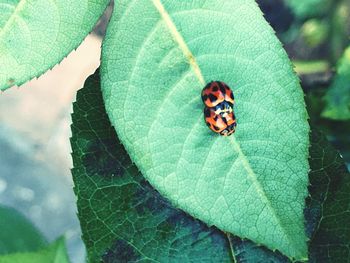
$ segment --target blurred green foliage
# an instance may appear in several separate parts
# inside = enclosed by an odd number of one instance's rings
[[[302,19],[308,18],[314,16],[325,15],[331,6],[333,1],[331,0],[286,0],[286,4],[290,7],[297,18]]]
[[[42,248],[47,245],[47,242],[41,233],[36,228],[33,224],[21,214],[15,210],[11,208],[0,206],[0,255],[5,254],[19,252],[24,252],[36,250]]]
[[[310,19],[305,22],[302,27],[301,30],[302,35],[306,42],[310,47],[315,47],[323,43],[327,38],[329,31],[329,24],[325,21],[320,20],[316,19]]]
[[[15,209],[2,206],[0,206],[0,263],[67,263],[69,262],[64,240],[63,236],[56,241],[49,245],[44,236],[40,232],[27,218],[17,211]]]
[[[350,50],[350,0],[257,0],[265,15],[266,18],[274,28],[285,47],[294,64],[301,81],[305,94],[310,117],[310,122],[324,132],[332,143],[341,153],[350,167]]]
[[[69,263],[69,260],[66,251],[65,245],[64,238],[60,238],[50,245],[44,248],[34,252],[18,253],[11,254],[0,256],[0,263]]]
[[[326,102],[326,106],[322,114],[324,117],[336,120],[350,120],[350,47],[345,50],[343,57],[339,61],[337,68],[337,71],[332,84],[326,94],[325,98]]]

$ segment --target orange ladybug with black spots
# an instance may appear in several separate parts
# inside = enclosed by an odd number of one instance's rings
[[[237,125],[235,115],[233,109],[234,102],[234,98],[232,90],[224,82],[218,81],[212,81],[205,86],[202,92],[202,99],[205,105],[204,112],[205,121],[209,128],[216,133],[224,136],[228,136],[234,133]]]

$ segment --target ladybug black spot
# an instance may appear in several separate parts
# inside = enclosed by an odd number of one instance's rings
[[[212,94],[208,94],[210,95],[208,96],[211,102],[215,102],[217,99],[218,98],[214,95]]]
[[[221,93],[223,94],[227,93],[226,92],[225,88],[222,82],[217,82],[220,88]]]
[[[205,102],[208,98],[208,96],[207,95],[203,95],[202,98],[203,102]]]
[[[205,87],[204,89],[209,89],[207,88],[211,87],[211,85],[215,82],[211,81],[213,82],[208,83]]]
[[[213,125],[213,128],[217,131],[221,130],[220,129],[219,127]]]
[[[205,117],[210,117],[211,113],[210,115],[210,111],[209,108],[205,107],[204,110]]]
[[[214,86],[212,89],[212,91],[216,92],[217,90],[218,92],[218,86]]]
[[[229,98],[234,99],[233,93],[231,91],[230,96],[231,97]]]

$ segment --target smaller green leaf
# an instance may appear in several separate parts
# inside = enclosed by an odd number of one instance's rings
[[[0,206],[0,254],[6,254],[18,252],[25,252],[34,251],[44,247],[48,244],[43,236],[30,221],[21,214],[15,210],[11,208]]]
[[[0,90],[4,90],[15,85],[20,85],[29,80],[42,74],[63,60],[72,50],[76,48],[91,31],[109,2],[109,0],[32,0],[0,0]]]
[[[350,47],[348,47],[339,61],[337,67],[337,73],[333,82],[329,90],[326,94],[325,99],[326,103],[326,107],[321,116],[328,118],[336,120],[350,120]]]
[[[19,253],[0,256],[0,263],[69,263],[69,261],[66,250],[65,245],[64,238],[61,238],[56,241],[47,247],[36,252],[24,253]]]

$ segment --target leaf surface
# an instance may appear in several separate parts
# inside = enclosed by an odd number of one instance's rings
[[[30,221],[21,214],[12,208],[0,206],[0,255],[5,254],[17,252],[25,252],[30,251],[37,250],[45,246],[47,243],[44,237]]]
[[[337,72],[333,81],[333,82],[325,96],[326,106],[325,110],[323,111],[322,116],[332,119],[337,120],[350,120],[350,47],[348,47],[339,61],[337,67]]]
[[[38,77],[58,63],[82,42],[82,41],[91,30],[102,14],[110,0],[62,0],[58,1],[48,0],[0,0],[0,90],[4,90],[15,85],[20,85],[34,77]]]
[[[214,225],[223,230],[278,250],[292,258],[305,259],[307,252],[303,221],[303,213],[308,181],[308,135],[309,129],[302,91],[285,52],[253,0],[226,1],[220,0],[178,2],[157,0],[133,1],[119,0],[104,41],[101,68],[103,93],[108,115],[128,153],[149,182],[176,206],[209,225]],[[203,121],[203,106],[200,96],[202,88],[212,80],[222,80],[232,88],[236,99],[235,111],[238,123],[237,132],[229,138],[221,137],[211,132]]]

